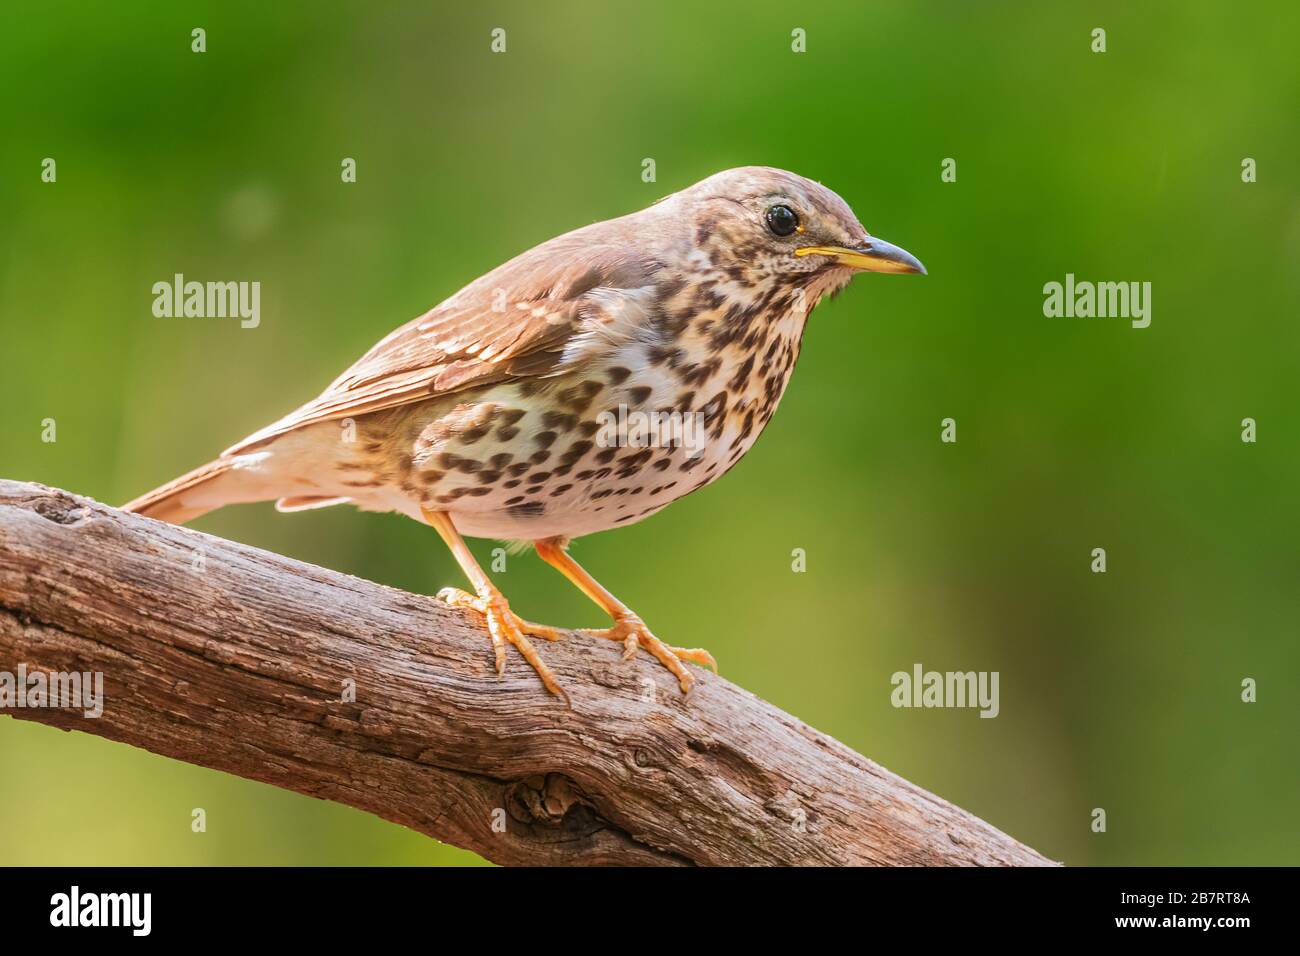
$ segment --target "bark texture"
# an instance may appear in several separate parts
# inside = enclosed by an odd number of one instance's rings
[[[171,757],[362,809],[503,864],[834,865],[1050,865],[1051,861],[968,813],[926,792],[743,690],[703,670],[691,698],[683,700],[671,675],[645,657],[626,663],[613,642],[573,639],[545,645],[541,651],[574,697],[572,710],[545,693],[533,672],[513,651],[503,680],[492,670],[490,647],[479,616],[438,602],[194,531],[131,515],[65,492],[34,484],[0,480],[0,671],[103,671],[106,706],[98,720],[54,708],[0,711],[11,716],[95,734]]]

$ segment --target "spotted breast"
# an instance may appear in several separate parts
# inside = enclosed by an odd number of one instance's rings
[[[464,534],[503,539],[572,538],[638,521],[721,476],[745,454],[775,412],[797,359],[805,323],[813,304],[835,285],[816,273],[797,283],[764,273],[761,261],[741,270],[716,268],[707,257],[697,262],[693,277],[661,272],[654,284],[605,301],[606,328],[623,327],[632,334],[595,336],[575,349],[581,356],[570,371],[554,376],[486,386],[458,396],[456,402],[430,401],[360,418],[355,443],[341,445],[327,497],[347,498],[366,510],[398,510],[418,518],[421,507],[447,511]]]

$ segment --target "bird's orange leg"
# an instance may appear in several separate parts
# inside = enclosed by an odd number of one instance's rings
[[[717,663],[708,651],[700,648],[688,649],[670,646],[661,641],[649,630],[641,619],[600,584],[567,553],[562,539],[545,539],[533,542],[539,557],[558,570],[581,591],[613,618],[615,626],[605,629],[585,629],[578,632],[622,642],[624,646],[624,658],[629,659],[636,654],[638,647],[644,648],[677,677],[683,692],[689,692],[695,677],[681,664],[683,660],[705,665],[717,672]]]
[[[478,564],[447,513],[422,509],[424,520],[438,531],[475,589],[476,596],[455,588],[445,588],[436,596],[452,605],[470,608],[484,615],[493,646],[497,673],[502,674],[505,666],[506,642],[514,645],[537,673],[548,691],[569,701],[568,695],[559,684],[550,668],[543,662],[525,635],[532,635],[555,641],[563,635],[560,629],[528,622],[514,614],[505,598]]]

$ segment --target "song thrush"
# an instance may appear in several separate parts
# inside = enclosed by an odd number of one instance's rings
[[[685,693],[694,681],[683,660],[716,667],[708,651],[667,646],[566,552],[571,539],[641,520],[724,474],[748,450],[776,409],[798,356],[807,316],[822,297],[842,289],[856,272],[925,273],[921,263],[904,250],[869,235],[844,201],[824,186],[778,168],[748,167],[718,173],[639,212],[574,230],[521,254],[387,336],[313,400],[222,453],[218,459],[126,505],[126,509],[179,524],[226,504],[277,499],[278,511],[295,511],[349,502],[369,511],[399,511],[436,528],[475,588],[473,594],[447,588],[439,597],[484,614],[500,674],[508,642],[535,668],[548,691],[567,697],[527,636],[558,640],[562,631],[520,619],[475,560],[460,535],[532,542],[537,552],[613,618],[612,628],[581,632],[624,642],[627,657],[644,647],[675,675]]]

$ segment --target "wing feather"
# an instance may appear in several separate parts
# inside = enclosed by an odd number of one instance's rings
[[[447,300],[386,336],[334,381],[320,396],[228,449],[222,455],[242,453],[284,433],[321,422],[375,412],[476,386],[514,379],[551,376],[563,371],[566,346],[598,317],[611,292],[639,289],[649,284],[661,264],[634,251],[633,243],[619,238],[616,220],[579,229],[536,247],[484,275]]]

